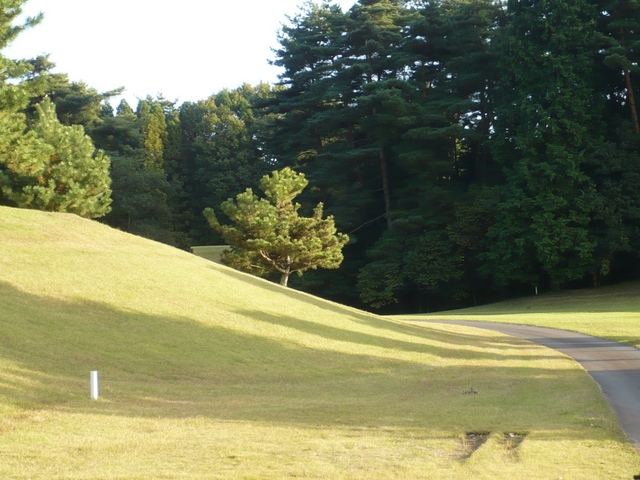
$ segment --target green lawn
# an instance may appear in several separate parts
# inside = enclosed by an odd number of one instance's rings
[[[428,315],[414,315],[398,316],[393,318],[412,321],[416,320],[453,319],[501,322],[525,324],[565,329],[607,338],[640,347],[640,282],[630,282],[613,286],[605,286],[593,289],[553,292],[472,308],[449,311]]]
[[[188,253],[132,236],[74,216],[0,208],[0,380],[0,479],[280,479],[284,478],[383,479],[593,479],[630,478],[640,472],[640,456],[626,441],[595,383],[575,362],[553,351],[496,333],[451,325],[414,325],[357,311],[239,273]],[[100,370],[101,399],[89,399],[89,371]],[[486,441],[476,451],[472,447],[478,437]]]

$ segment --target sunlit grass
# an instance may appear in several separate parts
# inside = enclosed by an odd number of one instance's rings
[[[171,479],[236,478],[444,479],[477,478],[580,479],[629,478],[640,471],[640,457],[626,441],[596,385],[575,362],[558,353],[505,335],[452,325],[412,325],[333,304],[225,268],[195,256],[71,216],[0,208],[0,236],[4,249],[0,264],[0,479]],[[488,432],[487,442],[467,457],[462,441],[469,432]],[[101,399],[89,399],[89,371],[100,370]],[[503,438],[511,432],[526,435],[516,450],[507,447]]]
[[[623,284],[589,289],[553,292],[471,308],[443,312],[427,315],[410,315],[393,317],[397,319],[410,320],[457,319],[528,324],[570,330],[606,338],[640,347],[640,282],[630,282]]]

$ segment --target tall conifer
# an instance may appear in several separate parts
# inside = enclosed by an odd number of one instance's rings
[[[331,269],[338,268],[343,260],[342,249],[349,239],[347,235],[336,232],[333,217],[323,218],[323,204],[318,204],[309,218],[298,214],[301,205],[293,201],[309,183],[305,176],[286,167],[261,178],[260,185],[265,194],[265,198],[259,198],[250,189],[222,203],[221,209],[232,221],[232,225],[221,225],[212,208],[205,209],[204,214],[212,228],[216,229],[232,247],[223,254],[223,261],[233,267],[262,276],[274,271],[280,274],[280,285],[287,286],[290,275],[294,273],[300,275],[307,270],[320,268]]]
[[[497,45],[502,77],[500,102],[497,106],[494,151],[497,159],[503,166],[506,181],[501,202],[496,213],[496,221],[489,233],[490,243],[487,268],[500,283],[516,281],[537,285],[541,282],[557,285],[583,277],[592,267],[592,255],[595,244],[589,225],[594,208],[594,186],[583,170],[584,163],[593,152],[598,136],[592,84],[596,11],[587,0],[510,0],[507,4],[508,23],[501,31]]]

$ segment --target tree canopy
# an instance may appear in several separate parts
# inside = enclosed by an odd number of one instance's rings
[[[339,267],[343,259],[342,248],[349,240],[347,235],[336,233],[333,216],[323,218],[323,204],[319,203],[309,218],[299,215],[300,204],[294,202],[294,198],[298,196],[309,183],[304,176],[287,167],[262,178],[259,185],[266,197],[260,198],[250,189],[223,203],[220,208],[231,221],[232,225],[224,225],[219,222],[212,208],[205,209],[204,214],[212,228],[216,229],[232,247],[223,254],[223,262],[239,269],[262,276],[266,275],[275,270],[281,275],[280,284],[287,287],[290,275],[295,273],[299,275],[310,269],[334,269]]]

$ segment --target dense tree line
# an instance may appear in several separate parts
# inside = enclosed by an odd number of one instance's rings
[[[637,102],[640,49],[640,6],[637,0],[360,0],[346,13],[329,1],[306,2],[281,30],[273,63],[282,68],[280,84],[223,90],[204,100],[177,105],[161,97],[141,99],[135,110],[124,101],[114,110],[107,101],[121,91],[101,92],[52,71],[47,58],[0,62],[0,130],[0,183],[3,204],[18,204],[16,185],[33,186],[11,165],[27,166],[33,150],[52,151],[54,141],[45,139],[44,120],[57,112],[56,136],[75,136],[75,144],[86,142],[74,126],[80,125],[97,150],[81,154],[98,165],[109,159],[110,185],[101,182],[111,198],[93,215],[118,228],[184,248],[223,241],[202,214],[257,183],[266,173],[289,166],[305,175],[311,185],[300,195],[303,206],[321,203],[349,239],[340,270],[310,272],[292,286],[355,305],[409,311],[467,305],[540,289],[592,285],[638,276],[640,238],[640,125]],[[24,27],[10,27],[20,0],[3,1],[5,47]]]
[[[635,1],[446,0],[434,1],[362,0],[346,13],[327,2],[306,5],[282,30],[275,63],[283,68],[282,85],[266,108],[275,118],[273,133],[266,139],[270,155],[305,172],[341,229],[356,239],[346,248],[344,272],[364,302],[377,308],[399,301],[403,309],[421,310],[462,300],[467,303],[542,288],[592,284],[624,277],[638,261],[638,124],[634,89],[640,56],[640,5]]]

